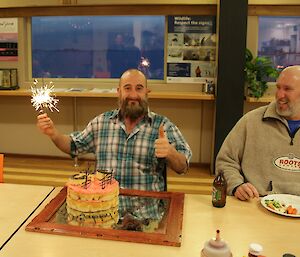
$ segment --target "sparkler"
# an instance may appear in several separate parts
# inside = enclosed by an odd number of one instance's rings
[[[56,106],[59,100],[54,98],[51,94],[53,91],[54,86],[52,82],[49,83],[49,87],[45,82],[41,88],[37,88],[38,82],[36,79],[33,81],[34,86],[31,86],[32,96],[31,102],[36,111],[38,111],[43,114],[45,108],[46,109],[50,109],[51,112],[53,112],[53,109],[59,112],[59,110]]]
[[[147,58],[143,57],[142,56],[139,64],[138,69],[138,70],[142,71],[145,75],[147,79],[148,78],[150,77],[149,69],[150,65],[150,60]]]
[[[146,57],[141,57],[140,66],[145,68],[149,68],[150,67],[150,63],[149,59],[145,58]]]

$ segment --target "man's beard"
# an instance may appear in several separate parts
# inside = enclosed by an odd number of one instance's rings
[[[121,112],[122,117],[128,118],[133,121],[134,121],[141,117],[146,115],[148,111],[148,99],[134,99],[138,101],[139,102],[130,103],[128,102],[132,100],[133,99],[127,98],[123,100],[121,99],[119,100],[119,104]]]
[[[281,110],[278,103],[278,99],[276,102],[276,110],[277,114],[285,118],[291,118],[297,115],[300,111],[300,101],[298,101],[292,104],[287,100],[287,101],[286,105],[289,107],[284,110]]]

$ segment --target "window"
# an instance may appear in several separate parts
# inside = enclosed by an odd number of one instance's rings
[[[69,16],[58,17],[32,17],[32,77],[39,78],[119,78],[122,73],[129,68],[140,68],[147,73],[148,78],[161,80],[164,79],[164,48],[165,16]],[[143,65],[141,60],[147,60],[149,65]]]
[[[300,63],[300,16],[296,17],[281,17],[275,16],[271,17],[259,17],[259,37],[258,56],[269,56],[272,60],[276,68],[281,69],[288,66],[298,64]]]

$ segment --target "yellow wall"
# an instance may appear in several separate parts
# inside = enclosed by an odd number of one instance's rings
[[[48,138],[40,133],[35,126],[37,114],[32,106],[30,102],[30,97],[16,96],[0,96],[0,108],[1,112],[0,119],[0,152],[7,153],[32,154],[41,155],[64,156],[51,142]],[[179,127],[189,143],[193,151],[193,162],[198,162],[209,163],[211,150],[212,138],[212,116],[214,105],[213,101],[186,100],[168,100],[150,99],[150,106],[153,111],[167,116]],[[116,99],[112,98],[77,98],[78,130],[82,129],[87,123],[91,119],[100,113],[112,109],[116,107]],[[60,111],[59,113],[54,112],[49,114],[61,132],[68,133],[74,130],[73,125],[73,98],[67,97],[60,97],[58,106]]]

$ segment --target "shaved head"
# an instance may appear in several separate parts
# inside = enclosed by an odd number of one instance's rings
[[[284,69],[280,74],[277,81],[276,102],[276,110],[279,115],[289,120],[300,120],[300,65],[294,65],[296,66],[291,66]]]
[[[296,65],[294,66],[290,66],[284,69],[280,74],[278,79],[278,83],[282,82],[287,83],[292,83],[296,85],[296,86],[300,86],[300,65]]]
[[[143,84],[146,88],[147,86],[147,80],[144,74],[144,73],[139,70],[135,69],[128,69],[130,70],[126,70],[121,76],[119,82],[119,88],[124,82],[124,80],[126,80],[130,77],[137,77],[143,81]]]

